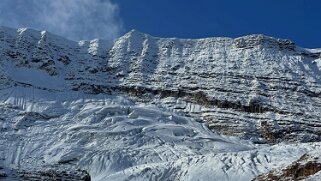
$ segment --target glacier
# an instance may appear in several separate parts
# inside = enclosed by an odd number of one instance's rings
[[[321,72],[321,51],[317,49],[307,49],[299,47],[289,40],[278,39],[261,35],[252,35],[236,38],[219,37],[200,39],[159,38],[133,30],[116,40],[113,45],[106,41],[98,39],[78,42],[71,41],[45,31],[41,31],[25,28],[16,29],[0,27],[0,40],[0,180],[39,180],[43,179],[90,180],[104,181],[110,180],[266,180],[276,178],[319,180],[321,165],[319,150],[321,145],[321,123],[319,119],[321,112]],[[303,174],[285,174],[294,172]]]

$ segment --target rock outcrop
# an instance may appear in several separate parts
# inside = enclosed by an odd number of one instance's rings
[[[321,164],[319,154],[310,155],[306,154],[305,153],[302,157],[285,168],[280,170],[273,170],[267,173],[260,175],[254,179],[252,180],[255,181],[266,181],[285,180],[294,181],[307,179],[320,171],[321,171]],[[311,179],[315,180],[319,180],[317,178]]]

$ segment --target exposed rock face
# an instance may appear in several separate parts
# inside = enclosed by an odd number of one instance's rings
[[[117,75],[121,76],[119,85],[127,87],[131,86],[152,94],[158,93],[161,103],[164,97],[171,97],[175,100],[168,105],[175,107],[179,100],[184,105],[178,109],[189,114],[196,114],[208,123],[211,128],[230,134],[250,138],[262,138],[270,142],[286,140],[317,141],[320,137],[318,118],[320,114],[320,68],[308,54],[295,46],[293,42],[266,37],[262,35],[253,35],[235,39],[223,38],[213,38],[197,40],[162,39],[154,38],[134,31],[129,33],[117,41],[109,53],[108,66],[111,71],[112,75],[116,75],[113,79],[117,79]],[[191,106],[200,108],[192,110]]]
[[[277,166],[287,166],[280,177],[290,177],[295,180],[318,173],[320,166],[318,161],[296,162],[289,166],[282,162],[284,157],[291,155],[290,163],[305,153],[309,154],[318,144],[295,146],[276,145],[271,147],[258,146],[246,141],[227,137],[208,131],[207,127],[214,131],[251,140],[256,143],[301,142],[316,142],[321,140],[321,123],[319,119],[321,115],[321,51],[304,49],[296,46],[292,41],[272,38],[262,35],[253,35],[236,38],[209,38],[196,40],[168,38],[157,38],[134,30],[116,40],[113,46],[101,40],[73,42],[51,34],[28,29],[13,29],[0,27],[0,131],[0,161],[15,167],[48,164],[57,164],[61,166],[80,167],[90,171],[96,179],[115,178],[139,179],[151,177],[178,180],[192,180],[201,173],[205,173],[203,179],[213,175],[223,179],[239,178],[246,181]],[[78,171],[65,173],[58,169],[36,170],[17,169],[16,176],[25,179],[37,179],[47,176],[51,178],[90,179],[88,172]],[[6,178],[11,174],[0,169],[0,177]],[[204,162],[207,169],[219,166],[222,168],[214,171],[203,170]],[[271,178],[279,178],[279,176],[271,172]],[[199,125],[196,121],[205,122],[207,126]],[[257,178],[270,178],[263,175]]]
[[[311,155],[304,154],[301,158],[294,162],[292,164],[281,170],[274,170],[264,174],[258,176],[257,178],[253,179],[253,181],[265,181],[284,180],[294,181],[306,179],[310,176],[314,175],[315,174],[321,170],[321,165],[319,157],[319,154]],[[315,180],[319,180],[316,177]]]
[[[73,171],[63,171],[55,169],[48,169],[50,170],[32,171],[25,171],[27,170],[19,171],[18,173],[18,177],[25,181],[34,181],[53,180],[58,180],[77,181],[91,181],[91,178],[87,172],[79,170]]]
[[[52,88],[26,81],[20,81],[12,76],[12,72],[5,70],[1,74],[0,81],[4,81],[12,86],[17,85],[32,86],[39,89],[60,90],[67,89],[83,91],[89,93],[107,93],[120,92],[136,97],[143,102],[150,102],[174,109],[187,115],[197,117],[207,123],[211,129],[230,135],[234,135],[260,142],[301,141],[305,142],[314,141],[319,141],[321,137],[320,122],[321,104],[320,70],[321,64],[320,53],[308,51],[298,47],[292,42],[288,40],[276,39],[260,35],[251,35],[234,39],[230,38],[211,38],[195,40],[168,38],[156,38],[133,30],[117,40],[111,48],[105,41],[98,40],[77,42],[68,41],[46,32],[39,32],[27,29],[15,30],[2,27],[0,31],[2,69],[8,69],[8,61],[18,67],[25,67],[44,70],[50,76],[66,80],[65,84]]]
[[[45,181],[43,180],[49,181],[54,180],[75,181],[91,181],[91,179],[90,175],[86,171],[67,168],[62,168],[58,166],[51,166],[47,168],[46,167],[38,168],[34,164],[35,168],[23,169],[11,169],[0,167],[0,180],[28,181]]]

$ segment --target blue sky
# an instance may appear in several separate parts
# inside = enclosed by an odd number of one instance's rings
[[[197,38],[219,36],[236,37],[251,34],[258,33],[276,37],[291,39],[296,42],[299,46],[311,48],[321,48],[321,0],[0,0],[0,25],[15,27],[29,27],[41,30],[47,30],[54,33],[74,40],[100,38],[110,40],[112,40],[133,29],[135,29],[155,36],[164,37]]]
[[[221,36],[236,37],[249,34],[258,33],[264,34],[276,37],[287,38],[293,40],[300,46],[313,48],[321,47],[321,0],[158,0],[112,0],[119,5],[120,15],[124,23],[124,27],[126,31],[134,28],[139,30],[156,36],[167,37],[197,38],[215,36]]]

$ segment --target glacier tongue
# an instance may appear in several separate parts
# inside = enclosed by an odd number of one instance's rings
[[[312,151],[320,148],[321,130],[321,123],[319,119],[321,112],[320,51],[300,48],[288,40],[277,39],[261,35],[251,35],[234,39],[221,37],[194,40],[190,39],[158,38],[134,30],[116,40],[113,46],[102,40],[73,42],[52,34],[24,28],[16,30],[0,26],[0,178],[4,177],[8,180],[35,179],[51,174],[58,179],[70,178],[86,180],[89,174],[93,180],[245,180],[265,178],[265,173],[295,164],[304,155],[318,155]]]

